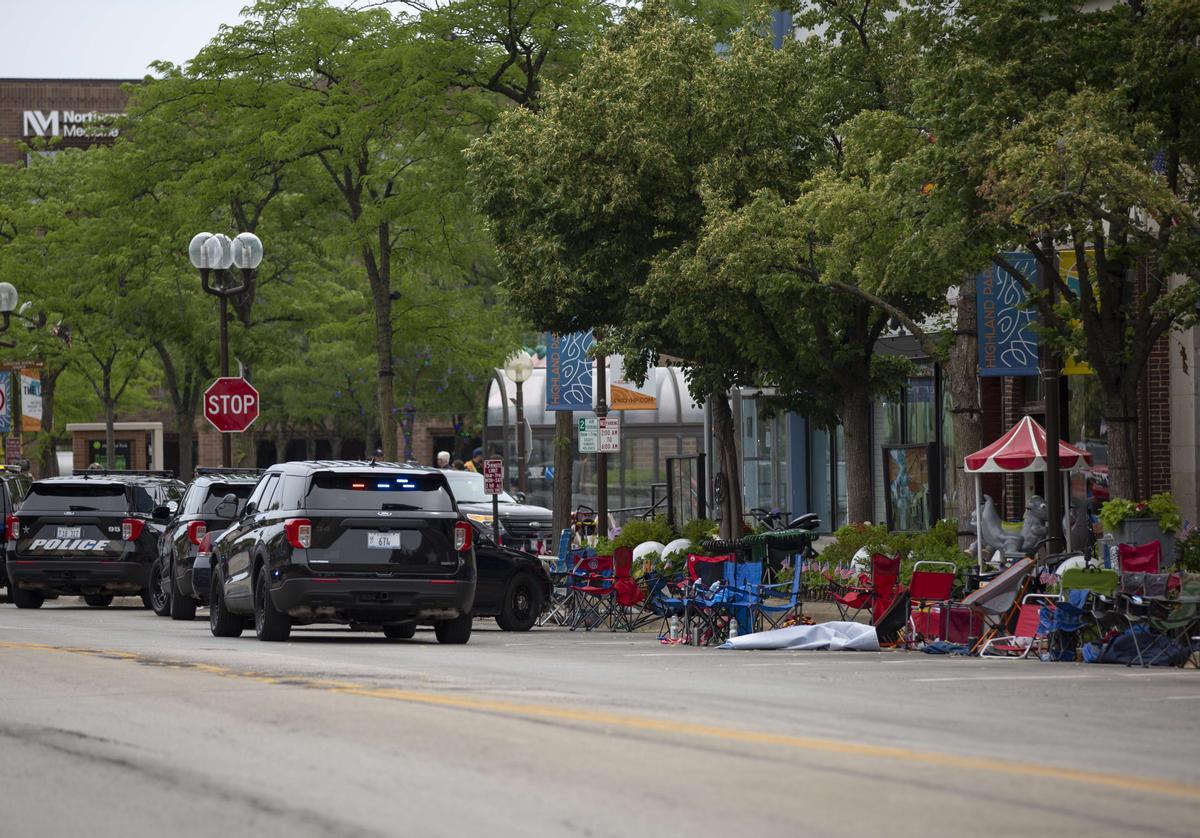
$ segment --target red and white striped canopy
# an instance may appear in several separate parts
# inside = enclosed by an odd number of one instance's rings
[[[1045,471],[1047,467],[1047,437],[1045,429],[1027,415],[996,442],[964,458],[965,470],[972,473],[1004,473]],[[1065,470],[1074,470],[1091,464],[1091,454],[1060,440],[1058,447],[1059,468]]]

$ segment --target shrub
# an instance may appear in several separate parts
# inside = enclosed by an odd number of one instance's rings
[[[666,544],[676,536],[668,523],[665,515],[660,515],[650,519],[635,518],[628,521],[612,541],[613,547],[635,547],[644,542],[653,541]]]
[[[1113,498],[1103,504],[1099,514],[1100,520],[1106,531],[1115,532],[1127,518],[1138,517],[1150,517],[1156,519],[1161,530],[1165,533],[1175,532],[1182,527],[1182,518],[1170,492],[1154,494],[1149,500],[1136,501],[1123,498]]]
[[[1175,569],[1186,572],[1195,573],[1200,573],[1200,527],[1192,529],[1189,534],[1178,542],[1178,557],[1176,562]]]
[[[683,527],[680,536],[697,545],[704,540],[714,537],[719,529],[719,524],[715,521],[705,518],[689,520]]]

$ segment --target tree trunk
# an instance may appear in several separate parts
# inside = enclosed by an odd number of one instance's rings
[[[954,498],[953,513],[957,519],[959,531],[964,530],[974,510],[974,478],[965,471],[963,464],[965,457],[983,446],[982,438],[977,370],[977,352],[976,293],[975,282],[972,278],[963,282],[959,289],[956,317],[957,334],[944,367],[946,382],[951,398],[951,412],[953,432]],[[960,547],[965,549],[973,539],[969,535],[959,537]]]
[[[553,527],[556,538],[570,526],[570,516],[573,508],[572,495],[574,456],[573,443],[574,414],[570,411],[556,411],[553,463],[554,470],[552,507],[553,511]]]
[[[106,397],[104,401],[105,419],[106,461],[104,466],[109,469],[115,469],[115,403],[108,395],[108,389],[106,385],[105,390]]]
[[[63,369],[61,368],[48,375],[44,368],[41,374],[42,413],[41,428],[43,435],[43,445],[40,454],[41,477],[49,477],[58,476],[57,449],[57,437],[54,432],[55,391],[57,380]]]
[[[276,464],[286,462],[287,454],[288,435],[286,429],[281,425],[276,428],[274,437],[275,455]]]
[[[730,403],[726,393],[719,392],[709,395],[712,404],[714,443],[716,447],[719,469],[715,482],[721,498],[720,507],[720,537],[728,539],[741,537],[744,516],[740,466],[736,445],[736,436]]]
[[[1138,492],[1136,440],[1137,436],[1136,389],[1137,381],[1114,394],[1106,392],[1103,399],[1103,415],[1107,425],[1108,463],[1111,498],[1137,499]]]
[[[185,481],[190,480],[194,472],[193,445],[196,435],[194,412],[183,412],[177,411],[175,419],[176,430],[178,435],[178,449],[179,477]]]
[[[305,458],[310,461],[316,459],[316,440],[312,429],[306,430],[304,439],[305,443]]]
[[[851,523],[874,521],[872,481],[871,406],[870,390],[865,386],[849,389],[845,394],[838,412],[843,429],[844,451],[847,497],[847,521]],[[865,370],[858,381],[867,382],[868,374]]]
[[[380,259],[377,263],[373,250],[364,246],[364,258],[372,292],[375,321],[375,342],[377,358],[378,376],[376,392],[376,406],[384,460],[394,462],[397,458],[398,439],[397,422],[394,413],[394,389],[393,340],[391,311],[392,303],[390,287],[389,255],[386,232],[381,231],[380,240],[382,245]]]

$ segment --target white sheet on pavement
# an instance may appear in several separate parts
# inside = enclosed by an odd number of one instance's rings
[[[742,649],[765,650],[771,649],[840,651],[845,650],[868,651],[881,651],[874,626],[859,623],[833,621],[814,625],[802,625],[738,636],[722,645],[721,649]]]

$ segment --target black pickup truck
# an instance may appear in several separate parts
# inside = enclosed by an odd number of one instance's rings
[[[442,473],[434,469],[370,461],[304,461],[274,465],[264,473],[236,519],[213,543],[209,629],[218,637],[239,636],[251,619],[259,640],[286,640],[294,624],[337,623],[380,626],[390,638],[411,638],[418,623],[431,623],[440,643],[468,643],[477,576],[471,524],[458,510]],[[231,515],[239,500],[231,493],[215,511],[219,516]]]
[[[181,496],[182,484],[163,472],[91,471],[75,476],[34,481],[17,512],[8,518],[6,557],[10,599],[19,608],[40,608],[47,595],[82,595],[89,606],[107,607],[116,595],[140,595],[149,608],[148,570],[157,553],[159,539]]]

